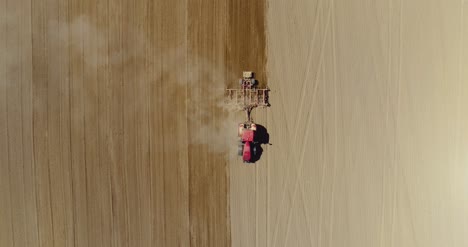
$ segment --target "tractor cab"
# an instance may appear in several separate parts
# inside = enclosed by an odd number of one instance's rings
[[[238,134],[240,139],[239,144],[238,155],[243,157],[243,162],[245,163],[251,163],[253,157],[256,156],[256,144],[254,140],[255,139],[255,135],[256,127],[255,123],[248,122],[239,124]]]
[[[245,71],[244,73],[243,71],[243,76],[240,80],[239,78],[239,83],[242,89],[252,89],[256,87],[257,86],[257,82],[254,77],[254,73],[249,71]]]

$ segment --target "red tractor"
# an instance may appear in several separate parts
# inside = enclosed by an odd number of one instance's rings
[[[257,155],[257,144],[255,141],[256,124],[251,122],[245,122],[247,123],[243,123],[239,124],[238,133],[239,139],[240,137],[238,148],[238,155],[243,157],[242,158],[244,163],[252,163],[255,158]]]
[[[261,148],[259,143],[257,143],[255,134],[257,129],[256,125],[251,118],[251,113],[254,108],[259,107],[269,107],[268,92],[271,91],[267,88],[258,88],[258,82],[254,77],[254,73],[250,71],[245,71],[242,78],[239,81],[239,88],[235,89],[227,89],[227,104],[231,106],[235,106],[235,109],[242,110],[246,113],[247,121],[243,123],[239,124],[238,133],[239,139],[238,152],[239,156],[242,156],[244,163],[254,163],[258,159],[261,152]]]

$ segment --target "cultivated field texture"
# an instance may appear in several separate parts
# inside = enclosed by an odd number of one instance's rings
[[[468,84],[468,4],[461,0],[299,0],[295,1],[269,0],[248,1],[190,0],[101,0],[0,0],[0,247],[125,246],[135,247],[156,246],[288,246],[411,247],[468,246]],[[255,70],[261,85],[271,87],[271,108],[254,110],[253,119],[268,130],[271,145],[263,145],[263,155],[256,164],[245,165],[237,155],[236,125],[245,119],[244,114],[230,112],[223,105],[224,88],[235,87],[243,70]]]
[[[267,14],[267,67],[269,86],[277,92],[271,95],[271,107],[263,117],[255,119],[269,128],[271,146],[267,147],[264,159],[254,166],[231,165],[231,225],[233,246],[367,246],[371,247],[467,246],[468,214],[468,61],[468,18],[464,17],[468,9],[468,4],[463,1],[418,0],[408,1],[391,0],[365,1],[332,0],[328,1],[291,1],[269,0]]]
[[[19,1],[1,0],[0,5],[0,55],[0,246],[142,246],[230,246],[229,195],[229,172],[226,156],[231,143],[225,139],[230,136],[229,128],[236,128],[236,121],[230,122],[228,114],[222,110],[222,97],[229,80],[234,82],[243,69],[252,69],[265,76],[264,2],[248,3],[241,1],[142,1],[119,0],[103,1],[83,0]]]

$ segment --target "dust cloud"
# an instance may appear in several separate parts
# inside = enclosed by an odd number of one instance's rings
[[[164,67],[156,60],[148,59],[144,48],[153,46],[144,33],[131,28],[128,35],[132,36],[136,42],[109,53],[107,41],[107,31],[96,26],[87,15],[82,15],[66,23],[54,21],[49,22],[49,36],[54,42],[57,47],[69,48],[71,56],[81,54],[85,51],[92,51],[83,56],[84,64],[87,68],[88,73],[98,73],[98,68],[110,65],[125,66],[130,62],[141,64],[146,63],[146,66],[136,66],[134,82],[140,82],[149,75],[143,68],[159,66],[163,69],[155,73],[153,78],[146,82],[160,84],[169,91],[170,99],[183,97],[187,110],[186,116],[189,127],[189,145],[207,145],[211,152],[219,154],[235,154],[236,144],[236,127],[238,122],[243,120],[243,115],[237,113],[238,109],[227,107],[225,103],[225,93],[226,85],[232,84],[225,79],[235,77],[232,72],[227,71],[224,65],[215,64],[208,59],[192,54],[183,46],[174,47],[157,55],[164,58]],[[166,98],[159,97],[155,102],[162,104],[170,105]],[[82,75],[77,74],[73,80],[83,81]],[[91,37],[93,42],[85,42],[84,37]],[[178,149],[186,148],[185,146],[174,147]],[[186,63],[187,58],[191,61],[197,61]],[[199,83],[208,81],[211,83]]]
[[[85,64],[91,68],[95,68],[106,65],[123,65],[130,61],[141,61],[145,58],[146,54],[144,49],[149,43],[144,33],[140,32],[135,29],[126,30],[126,35],[134,37],[132,43],[119,49],[109,52],[108,45],[108,30],[100,29],[93,23],[89,17],[85,15],[80,15],[69,22],[59,22],[55,20],[49,21],[48,35],[57,46],[72,48],[71,49],[72,54],[79,54],[85,51],[93,51],[83,56]],[[89,37],[92,42],[85,40],[85,37]]]

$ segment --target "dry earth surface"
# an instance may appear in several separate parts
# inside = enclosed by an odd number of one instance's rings
[[[107,1],[77,0],[0,0],[0,246],[318,246],[412,247],[417,246],[468,246],[468,98],[468,18],[464,18],[468,5],[462,0],[369,0],[227,1],[111,0]],[[222,107],[223,88],[235,85],[243,69],[256,71],[261,83],[272,88],[271,109],[254,111],[254,120],[268,128],[271,145],[264,145],[262,158],[254,165],[244,165],[235,154],[236,123],[243,120],[243,114],[228,114]]]
[[[246,69],[262,72],[260,78],[265,76],[265,59],[264,2],[206,0],[201,1],[61,0],[26,1],[0,0],[0,246],[4,247],[17,246],[100,246],[230,246],[229,195],[229,171],[226,157],[232,144],[225,139],[231,135],[227,128],[236,129],[236,121],[230,122],[229,114],[223,110],[221,105],[225,87]]]
[[[265,124],[270,133],[272,145],[266,147],[264,158],[254,166],[244,166],[231,162],[231,225],[233,246],[350,246],[363,247],[468,246],[468,152],[468,20],[465,16],[468,9],[468,3],[464,1],[416,0],[379,0],[375,1],[359,0],[307,0],[293,1],[269,0],[267,15],[268,84],[275,91],[271,96],[272,107],[265,112],[259,111],[256,120]]]

